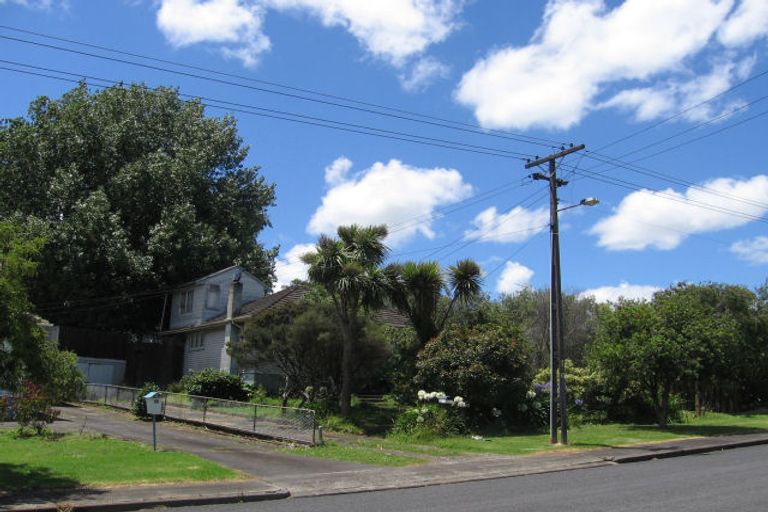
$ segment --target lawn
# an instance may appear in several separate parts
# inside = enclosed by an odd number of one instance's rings
[[[68,434],[64,435],[53,434],[42,437],[18,437],[14,431],[0,431],[0,480],[3,491],[17,492],[48,488],[63,488],[85,486],[106,486],[127,484],[195,481],[206,481],[242,478],[240,473],[188,453],[168,451],[153,452],[151,447],[138,443],[112,439],[101,436]]]
[[[291,453],[371,464],[396,465],[379,462],[375,458],[387,454],[414,459],[408,463],[424,462],[434,456],[454,456],[469,453],[480,453],[510,455],[526,455],[564,449],[590,449],[657,442],[683,438],[768,432],[768,412],[749,414],[734,414],[710,413],[698,418],[688,414],[683,422],[672,424],[665,431],[653,425],[611,424],[587,424],[573,427],[569,430],[570,446],[550,445],[547,432],[522,433],[510,435],[489,435],[475,440],[471,436],[425,437],[392,436],[380,437],[346,436],[336,439],[332,448],[313,448]]]

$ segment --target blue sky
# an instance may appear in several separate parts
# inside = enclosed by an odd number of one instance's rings
[[[277,184],[277,206],[271,210],[272,227],[259,236],[267,246],[279,245],[278,276],[281,285],[305,272],[298,258],[323,233],[332,233],[340,223],[389,224],[391,260],[432,259],[446,265],[472,257],[486,270],[485,287],[489,293],[513,293],[526,286],[547,287],[549,274],[548,201],[544,182],[528,181],[523,159],[555,152],[560,144],[585,143],[588,150],[564,158],[559,172],[571,183],[560,190],[562,207],[586,197],[599,197],[600,206],[575,208],[562,215],[563,288],[588,292],[603,300],[644,296],[678,281],[715,281],[757,286],[768,276],[768,159],[764,152],[768,122],[768,21],[766,0],[560,0],[533,2],[438,0],[0,0],[0,51],[2,60],[113,80],[178,86],[182,93],[255,107],[333,121],[353,130],[380,133],[380,137],[231,111],[251,152],[247,164],[260,165],[267,179]],[[36,95],[59,96],[74,84],[0,69],[3,88],[2,117],[20,116]],[[146,67],[172,66],[19,32],[15,28],[238,75],[234,78],[181,68],[172,69],[217,78],[217,82]],[[20,39],[141,63],[145,67],[34,45]],[[224,115],[228,108],[209,108],[209,115]],[[31,70],[4,62],[1,67]]]

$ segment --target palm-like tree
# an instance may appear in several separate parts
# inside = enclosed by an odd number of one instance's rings
[[[468,302],[480,295],[482,279],[480,266],[472,260],[462,260],[449,267],[446,277],[437,262],[409,262],[389,265],[385,271],[389,281],[390,300],[399,311],[408,317],[416,332],[420,343],[419,349],[428,341],[438,335],[443,328],[456,302]],[[439,310],[440,301],[444,291],[451,300],[441,315]]]
[[[359,330],[359,315],[362,309],[374,309],[381,306],[385,297],[386,279],[380,267],[388,251],[383,241],[387,235],[387,229],[384,225],[363,227],[356,225],[338,227],[338,239],[322,235],[318,241],[315,252],[302,256],[303,261],[309,265],[308,274],[310,280],[324,288],[332,300],[343,338],[342,361],[342,378],[340,394],[340,405],[342,417],[349,417],[351,405],[351,367],[353,347],[356,343]]]

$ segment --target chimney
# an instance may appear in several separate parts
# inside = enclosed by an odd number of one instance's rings
[[[239,312],[242,301],[242,284],[240,281],[240,274],[238,271],[233,278],[228,291],[227,306],[226,318],[230,320]]]

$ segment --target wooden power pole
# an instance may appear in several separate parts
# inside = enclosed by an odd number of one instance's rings
[[[548,176],[537,172],[532,174],[533,180],[545,180],[549,182],[550,196],[551,270],[550,303],[550,443],[554,444],[558,443],[557,420],[558,401],[560,414],[561,440],[562,444],[568,444],[567,391],[565,382],[562,297],[561,284],[559,234],[558,201],[557,191],[559,187],[566,185],[566,181],[557,178],[557,171],[556,160],[585,148],[584,144],[568,148],[554,154],[528,162],[525,166],[526,170],[548,162],[549,171]]]

